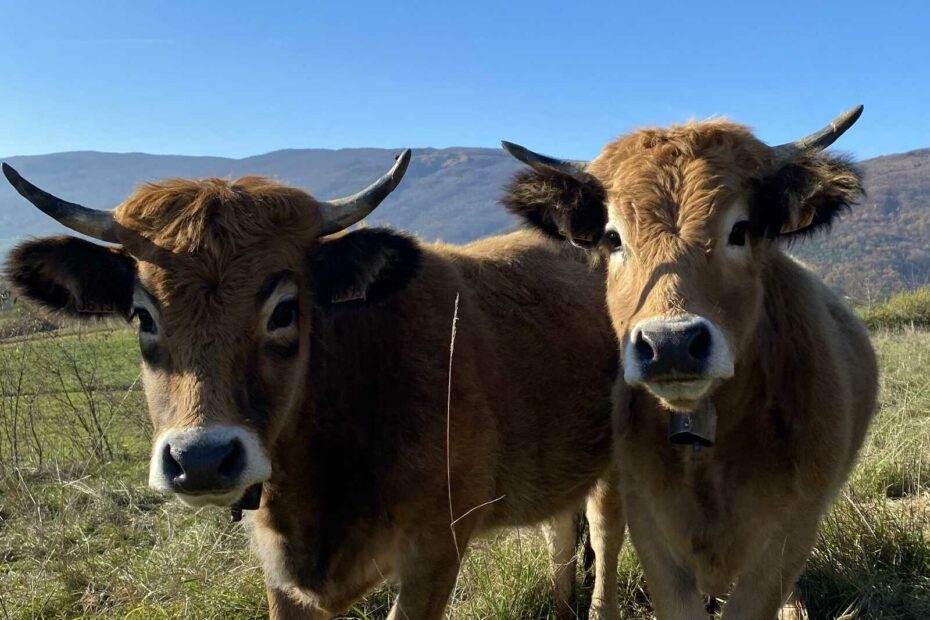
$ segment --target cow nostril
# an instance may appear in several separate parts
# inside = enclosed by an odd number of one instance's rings
[[[174,480],[180,478],[184,473],[184,469],[171,453],[171,447],[169,444],[165,444],[162,455],[162,462],[163,472],[169,480]]]
[[[697,330],[689,345],[689,353],[691,357],[697,360],[704,360],[708,358],[710,354],[712,341],[710,331],[706,325],[700,325]]]
[[[636,335],[635,344],[635,349],[640,360],[643,361],[649,361],[655,359],[655,351],[652,345],[644,336],[642,332],[641,332]]]
[[[247,455],[244,444],[238,439],[218,441],[186,441],[181,440],[166,445],[162,453],[162,473],[175,491],[189,493],[211,492],[229,488],[237,484],[246,468]]]
[[[229,444],[229,450],[222,460],[220,464],[218,472],[220,476],[233,479],[239,477],[245,466],[245,451],[240,441],[237,439]]]

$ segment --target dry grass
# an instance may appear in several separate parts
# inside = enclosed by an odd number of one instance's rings
[[[23,439],[19,446],[18,465],[13,465],[7,431],[0,428],[0,618],[259,618],[267,616],[259,566],[240,527],[229,523],[226,512],[212,508],[193,512],[146,489],[146,431],[139,422],[141,402],[135,387],[107,429],[113,448],[113,458],[99,463],[65,435],[76,412],[60,404],[68,400],[42,393],[53,389],[30,365],[24,390],[35,396],[36,434],[44,450],[40,464],[34,445]],[[819,544],[801,583],[811,618],[930,618],[930,332],[908,331],[875,335],[883,369],[881,411],[850,485],[822,527]],[[450,612],[451,618],[528,619],[552,617],[547,581],[547,560],[544,542],[536,531],[507,532],[480,541],[468,551]],[[121,331],[82,337],[70,336],[61,343],[82,364],[97,359],[99,398],[111,393],[114,403],[124,397],[138,370],[132,337]],[[626,618],[649,618],[650,612],[638,563],[627,545],[621,563],[621,600]],[[351,618],[384,618],[396,592],[386,587],[368,597],[351,612]],[[9,360],[32,364],[22,350],[29,342],[0,343],[0,373],[18,370]],[[77,397],[82,388],[68,375],[54,388]],[[1,397],[8,414],[14,394]],[[586,593],[582,593],[579,608],[584,609]]]

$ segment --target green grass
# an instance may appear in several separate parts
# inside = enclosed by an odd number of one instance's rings
[[[218,509],[189,510],[148,490],[145,484],[149,437],[138,383],[138,356],[132,333],[120,330],[0,342],[0,446],[0,618],[261,618],[267,616],[259,564],[241,527],[228,522],[228,513]],[[820,539],[800,585],[811,618],[930,619],[930,333],[904,329],[874,335],[882,367],[881,409],[852,480],[821,528]],[[542,537],[534,530],[502,533],[477,542],[467,556],[449,614],[454,618],[532,619],[553,617],[547,582],[548,563]],[[620,592],[626,618],[647,618],[651,615],[639,565],[628,545],[621,560]],[[76,420],[89,397],[95,399],[113,449],[111,457],[98,459]],[[384,618],[396,592],[387,586],[367,597],[349,615],[353,618]],[[17,466],[13,462],[10,427],[16,394],[3,391],[15,383],[19,389]],[[29,442],[28,407],[37,441]],[[18,384],[18,363],[27,368]],[[579,608],[584,608],[587,594],[582,591]]]
[[[911,329],[882,331],[873,336],[881,365],[881,386],[880,409],[851,481],[822,525],[819,542],[801,581],[801,589],[812,618],[834,618],[846,611],[844,618],[909,619],[930,618],[930,333]]]

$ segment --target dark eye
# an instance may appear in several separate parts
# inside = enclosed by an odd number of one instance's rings
[[[728,244],[734,246],[744,246],[746,241],[746,237],[748,230],[748,221],[740,221],[735,223],[729,235]]]
[[[603,242],[606,248],[611,252],[616,252],[622,248],[622,241],[620,235],[616,230],[610,229],[605,232],[603,238]]]
[[[140,333],[145,333],[152,334],[156,333],[156,328],[154,320],[149,311],[142,307],[138,307],[133,310],[135,316],[138,320]]]
[[[276,306],[268,320],[267,325],[267,329],[269,332],[291,326],[296,321],[298,312],[298,305],[296,299],[288,299],[282,301]]]

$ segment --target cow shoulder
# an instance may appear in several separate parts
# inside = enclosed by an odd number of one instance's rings
[[[323,240],[313,259],[313,271],[314,291],[317,304],[323,307],[341,305],[361,305],[378,303],[402,291],[420,271],[422,252],[417,241],[413,237],[385,228],[363,228],[344,235]]]
[[[135,261],[121,249],[103,246],[70,236],[55,236],[27,241],[14,248],[7,257],[5,275],[17,293],[46,309],[79,318],[101,317],[113,314],[128,318],[131,312],[133,286],[135,278]]]

